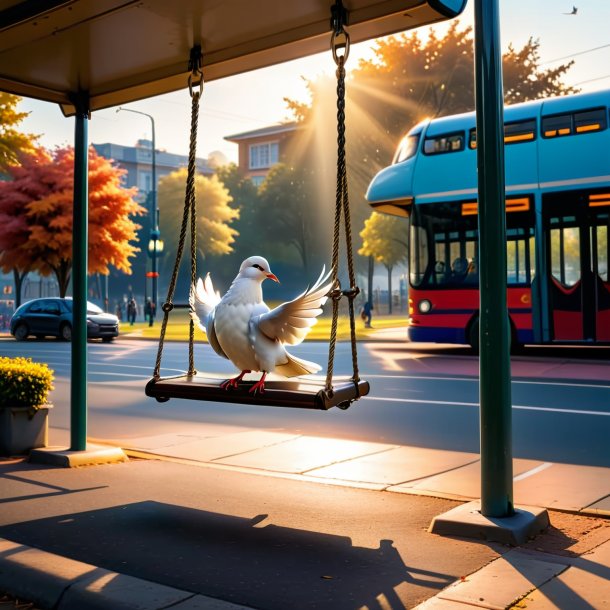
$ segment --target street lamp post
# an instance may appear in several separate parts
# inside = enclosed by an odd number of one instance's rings
[[[159,226],[159,210],[157,204],[156,156],[156,147],[155,124],[154,118],[149,114],[140,111],[119,107],[116,112],[126,111],[142,115],[147,117],[151,120],[152,136],[152,182],[150,210],[150,239],[148,250],[151,260],[152,294],[152,301],[153,305],[150,316],[151,326],[156,314],[158,299],[158,282],[157,259],[163,248],[163,242],[159,239],[160,235]],[[145,281],[145,296],[146,294],[146,283],[148,274],[146,274]]]

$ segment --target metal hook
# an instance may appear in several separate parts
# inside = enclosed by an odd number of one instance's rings
[[[331,7],[331,15],[330,26],[332,31],[331,42],[331,48],[334,61],[338,66],[341,56],[344,64],[347,59],[349,54],[350,44],[350,40],[349,35],[344,26],[348,24],[348,12],[343,5],[341,0],[336,0],[335,4]],[[342,49],[344,51],[342,55],[338,51]]]
[[[191,73],[189,74],[188,81],[189,92],[192,98],[194,94],[193,87],[199,86],[199,95],[202,94],[204,79],[202,69],[203,57],[201,47],[200,45],[196,45],[191,49],[188,67]]]

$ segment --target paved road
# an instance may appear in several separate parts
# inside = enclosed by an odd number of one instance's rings
[[[171,432],[196,432],[198,426],[208,423],[280,430],[308,434],[474,452],[478,452],[478,360],[459,348],[410,349],[403,343],[363,343],[360,347],[360,366],[363,377],[371,382],[371,394],[347,411],[314,412],[291,409],[173,400],[161,405],[143,395],[143,387],[150,374],[156,355],[156,343],[122,339],[110,345],[89,343],[89,435],[98,438],[125,438]],[[548,349],[529,352],[514,359],[512,388],[514,457],[610,467],[607,440],[610,436],[610,362],[597,356],[604,352]],[[70,345],[56,341],[29,341],[24,344],[2,339],[0,346],[1,355],[27,355],[50,364],[56,371],[56,388],[52,397],[56,407],[51,420],[51,426],[69,428]],[[165,348],[162,374],[176,374],[186,369],[186,346],[169,342]],[[218,358],[205,344],[196,347],[196,367],[201,370],[233,374],[230,364]],[[295,355],[322,363],[327,359],[327,347],[320,343],[309,343],[294,349]],[[348,344],[339,344],[335,368],[337,374],[350,374],[351,361]]]

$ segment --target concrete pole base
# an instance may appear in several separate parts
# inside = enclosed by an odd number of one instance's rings
[[[30,452],[28,461],[32,463],[43,464],[67,468],[115,463],[127,462],[128,458],[121,448],[104,446],[100,445],[88,444],[86,450],[82,451],[72,451],[66,448],[58,447],[50,447],[34,449]]]
[[[550,524],[547,510],[543,508],[526,506],[516,507],[514,516],[501,518],[487,517],[481,514],[481,501],[474,501],[459,506],[433,519],[428,531],[443,536],[455,536],[499,542],[516,546],[527,542],[527,540],[545,530]]]

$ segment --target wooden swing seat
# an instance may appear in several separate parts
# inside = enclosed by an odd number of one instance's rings
[[[237,388],[225,390],[219,386],[227,378],[198,374],[190,376],[186,375],[152,379],[147,384],[145,390],[146,395],[164,403],[171,398],[178,398],[205,401],[237,403],[256,405],[323,410],[328,410],[334,406],[345,410],[357,399],[368,394],[370,387],[368,381],[360,380],[357,384],[350,378],[341,379],[334,383],[332,393],[325,390],[325,379],[321,377],[317,378],[285,379],[280,380],[268,379],[265,383],[264,394],[251,394],[248,390],[253,386],[254,381],[242,381]]]

